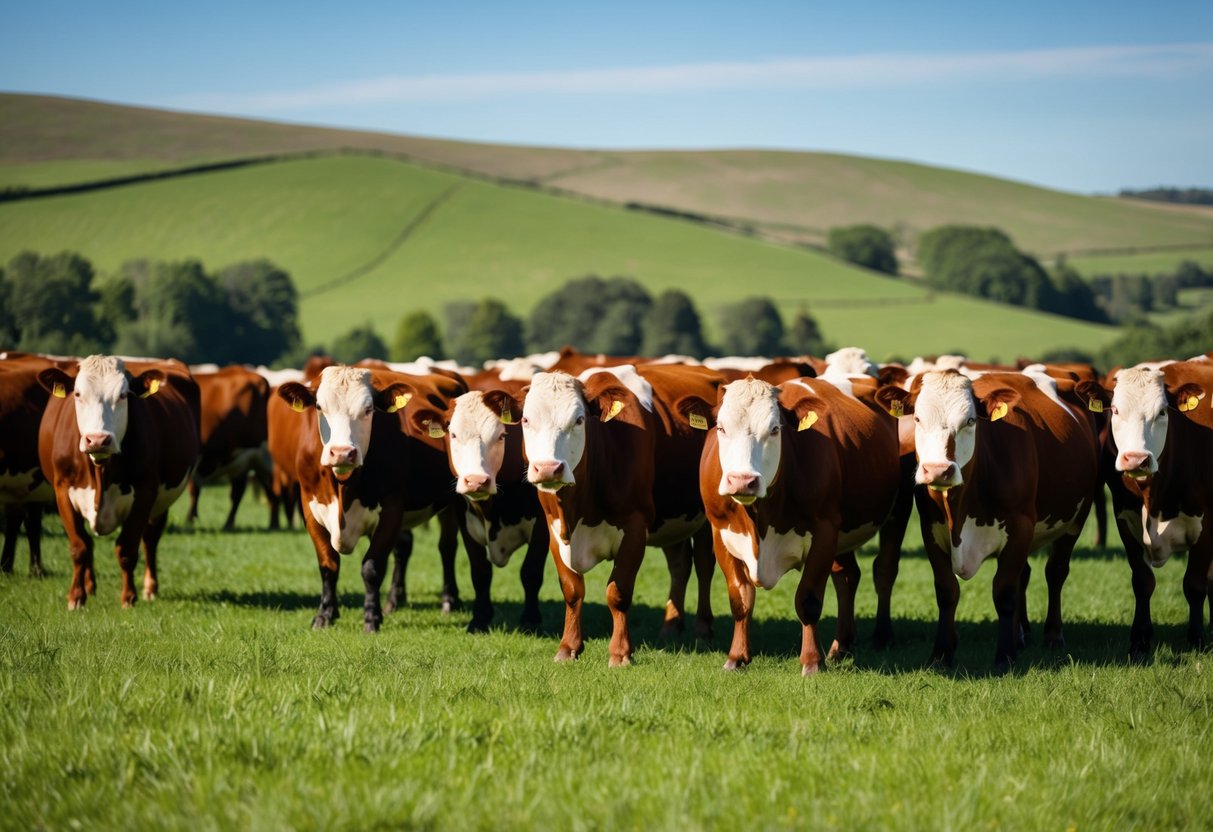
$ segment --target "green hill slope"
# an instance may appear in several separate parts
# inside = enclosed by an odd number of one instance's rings
[[[1034,355],[1059,345],[1095,349],[1116,335],[1112,330],[953,296],[933,295],[911,282],[881,277],[813,253],[722,233],[694,224],[462,177],[385,158],[341,155],[261,165],[90,192],[0,204],[0,261],[22,250],[78,250],[105,271],[132,257],[200,258],[211,268],[253,257],[267,256],[291,271],[302,293],[302,321],[308,342],[324,341],[367,320],[388,336],[403,313],[421,306],[438,313],[448,301],[492,295],[505,299],[517,313],[527,313],[537,299],[567,279],[591,273],[634,276],[655,292],[673,286],[691,293],[710,325],[722,305],[756,293],[774,297],[787,315],[807,306],[834,343],[864,345],[877,357],[963,349],[980,358]]]

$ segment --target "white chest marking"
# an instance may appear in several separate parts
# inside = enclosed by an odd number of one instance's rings
[[[1181,513],[1176,517],[1166,521],[1158,516],[1146,516],[1143,508],[1143,529],[1142,540],[1145,546],[1145,555],[1148,562],[1155,567],[1163,566],[1174,552],[1188,550],[1201,535],[1203,515],[1194,516]]]
[[[624,530],[605,522],[595,526],[580,524],[574,529],[569,542],[565,543],[562,534],[562,522],[558,519],[552,522],[551,531],[561,559],[568,568],[583,575],[603,560],[612,560],[618,551],[623,539]]]
[[[50,483],[44,480],[37,489],[31,490],[35,479],[35,472],[0,473],[0,503],[33,501],[46,502],[54,499],[54,493]]]
[[[743,563],[752,582],[768,590],[774,588],[784,574],[793,569],[798,569],[802,567],[812,542],[812,535],[793,532],[782,534],[770,529],[755,548],[753,536],[722,528],[720,535],[729,553]]]
[[[308,504],[314,518],[329,532],[331,545],[341,554],[351,554],[362,536],[369,536],[374,533],[379,521],[380,509],[368,509],[355,499],[350,507],[344,511],[344,529],[340,523],[341,515],[337,499],[324,505],[314,498]]]
[[[82,488],[68,488],[69,500],[74,508],[85,518],[95,535],[104,536],[111,534],[123,523],[133,507],[135,494],[133,489],[124,495],[118,485],[109,485],[102,496],[100,508],[96,506],[96,490],[90,486]]]
[[[691,518],[675,518],[666,520],[655,530],[650,533],[647,540],[647,545],[653,547],[665,547],[686,540],[694,535],[702,526],[706,519],[705,515],[701,514]]]
[[[157,496],[150,517],[155,518],[164,514],[186,489],[189,480],[193,472],[192,467],[185,475],[180,483],[176,486],[167,487],[162,485],[158,487]]]
[[[535,523],[534,518],[522,520],[518,523],[501,525],[495,536],[491,532],[491,525],[486,518],[474,509],[468,509],[466,516],[467,531],[472,540],[486,547],[488,558],[495,566],[502,567],[507,565],[512,554],[519,548],[529,542]]]
[[[963,580],[968,580],[974,577],[984,560],[1000,551],[1006,544],[1008,537],[1003,523],[996,523],[988,525],[979,525],[975,519],[970,517],[966,519],[960,535],[960,544],[952,546],[950,532],[945,524],[932,524],[932,531],[938,545],[950,553],[954,573]]]

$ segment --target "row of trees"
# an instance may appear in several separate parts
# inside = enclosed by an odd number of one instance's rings
[[[238,263],[210,274],[197,259],[174,262],[130,261],[102,282],[89,261],[73,251],[47,256],[26,251],[13,258],[0,272],[0,343],[26,351],[78,355],[101,352],[135,355],[173,356],[190,363],[212,361],[218,363],[246,362],[270,364],[299,352],[298,295],[289,274],[265,260]]]
[[[1090,285],[1098,303],[1112,321],[1119,323],[1138,323],[1143,322],[1147,313],[1166,308],[1176,308],[1179,304],[1179,292],[1184,289],[1213,287],[1213,271],[1203,269],[1199,264],[1193,261],[1183,261],[1173,274],[1131,274],[1097,275],[1091,278]]]

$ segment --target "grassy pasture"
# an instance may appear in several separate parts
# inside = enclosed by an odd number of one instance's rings
[[[410,604],[389,618],[376,637],[360,631],[361,582],[349,558],[341,586],[342,620],[328,632],[308,629],[319,587],[310,545],[302,533],[264,533],[265,509],[245,501],[236,535],[218,533],[226,498],[223,489],[205,491],[199,528],[172,528],[161,546],[161,599],[122,611],[117,604],[118,574],[109,545],[98,547],[99,593],[80,614],[66,613],[67,556],[61,531],[46,539],[47,580],[19,575],[0,578],[0,828],[271,829],[304,828],[554,829],[859,828],[958,830],[1009,828],[1210,828],[1213,679],[1208,656],[1192,654],[1183,644],[1182,563],[1160,569],[1154,609],[1160,648],[1144,667],[1125,663],[1131,602],[1127,566],[1116,555],[1080,549],[1065,592],[1068,653],[1028,646],[1015,673],[1002,679],[989,675],[995,628],[989,594],[991,564],[962,589],[958,670],[942,674],[920,668],[932,641],[934,608],[929,569],[912,541],[893,599],[898,646],[888,653],[860,652],[857,658],[807,681],[798,674],[799,627],[791,610],[796,575],[759,596],[754,629],[756,659],[748,670],[730,675],[719,670],[730,625],[722,582],[715,581],[716,643],[711,648],[658,638],[666,583],[661,556],[653,551],[642,569],[632,618],[638,647],[634,668],[607,669],[603,565],[588,575],[586,654],[571,666],[553,664],[563,606],[551,567],[542,593],[545,631],[537,637],[515,630],[522,597],[514,564],[495,575],[499,627],[483,637],[464,634],[468,612],[440,613],[434,534],[421,533],[410,573]],[[1028,605],[1038,621],[1044,606],[1043,561],[1036,557]],[[858,599],[861,635],[870,632],[875,605],[869,579]],[[461,586],[470,594],[467,570],[461,561]],[[826,633],[835,609],[829,592]]]
[[[403,314],[420,306],[439,314],[446,302],[492,294],[503,298],[520,314],[569,278],[590,274],[633,276],[654,292],[676,287],[692,293],[709,329],[722,306],[755,293],[773,297],[788,318],[807,307],[835,343],[864,345],[875,358],[963,350],[977,358],[1032,356],[1054,347],[1076,346],[1093,352],[1116,335],[1116,330],[957,296],[932,294],[913,282],[882,277],[809,251],[774,245],[679,221],[464,178],[384,158],[338,157],[308,159],[197,175],[95,192],[0,205],[0,262],[23,250],[79,250],[104,272],[138,255],[166,260],[197,256],[213,269],[241,259],[268,256],[291,272],[302,295],[301,318],[308,342],[323,342],[367,320],[388,337]],[[402,232],[422,214],[427,217],[402,240]]]

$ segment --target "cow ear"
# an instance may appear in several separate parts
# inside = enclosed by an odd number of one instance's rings
[[[597,391],[594,399],[587,398],[591,414],[597,417],[603,422],[612,421],[627,409],[636,400],[628,389],[621,386],[611,385]],[[635,416],[629,412],[628,416]]]
[[[131,378],[129,384],[130,393],[141,398],[147,398],[156,394],[168,377],[162,370],[152,368],[135,377]]]
[[[707,430],[714,425],[714,414],[712,405],[700,396],[694,395],[684,395],[676,400],[673,404],[674,409],[692,428],[700,430]]]
[[[879,369],[878,376],[878,380],[881,385],[892,385],[901,386],[909,378],[909,374],[905,367],[894,365],[889,365]]]
[[[483,394],[482,399],[486,407],[496,414],[503,424],[516,424],[521,417],[522,407],[506,390],[490,390]]]
[[[828,404],[818,396],[813,394],[808,394],[790,403],[783,408],[789,417],[789,423],[799,432],[811,429],[828,410]]]
[[[914,413],[914,395],[901,387],[889,384],[879,387],[874,394],[874,398],[881,408],[896,418]]]
[[[396,382],[380,390],[375,390],[373,404],[376,409],[388,413],[394,413],[408,406],[414,395],[413,387],[409,384],[404,382]]]
[[[1181,412],[1187,412],[1195,410],[1201,399],[1205,397],[1205,390],[1199,384],[1193,383],[1186,383],[1179,388],[1174,394],[1174,406]]]
[[[978,414],[980,418],[997,421],[1005,417],[1016,404],[1020,401],[1021,397],[1018,392],[1010,388],[998,388],[988,393],[976,401]]]
[[[56,367],[50,367],[38,372],[37,378],[41,386],[45,388],[53,397],[64,398],[74,390],[74,378],[68,375],[62,370]]]
[[[277,395],[289,404],[294,412],[301,412],[305,409],[314,406],[316,401],[314,394],[307,386],[299,382],[285,382],[276,388]]]
[[[1101,413],[1111,405],[1111,393],[1097,382],[1088,380],[1078,383],[1074,388],[1077,395],[1086,405],[1088,410],[1095,413]]]
[[[407,416],[408,421],[413,433],[436,439],[445,436],[448,424],[443,413],[426,406],[418,406],[409,409]]]

